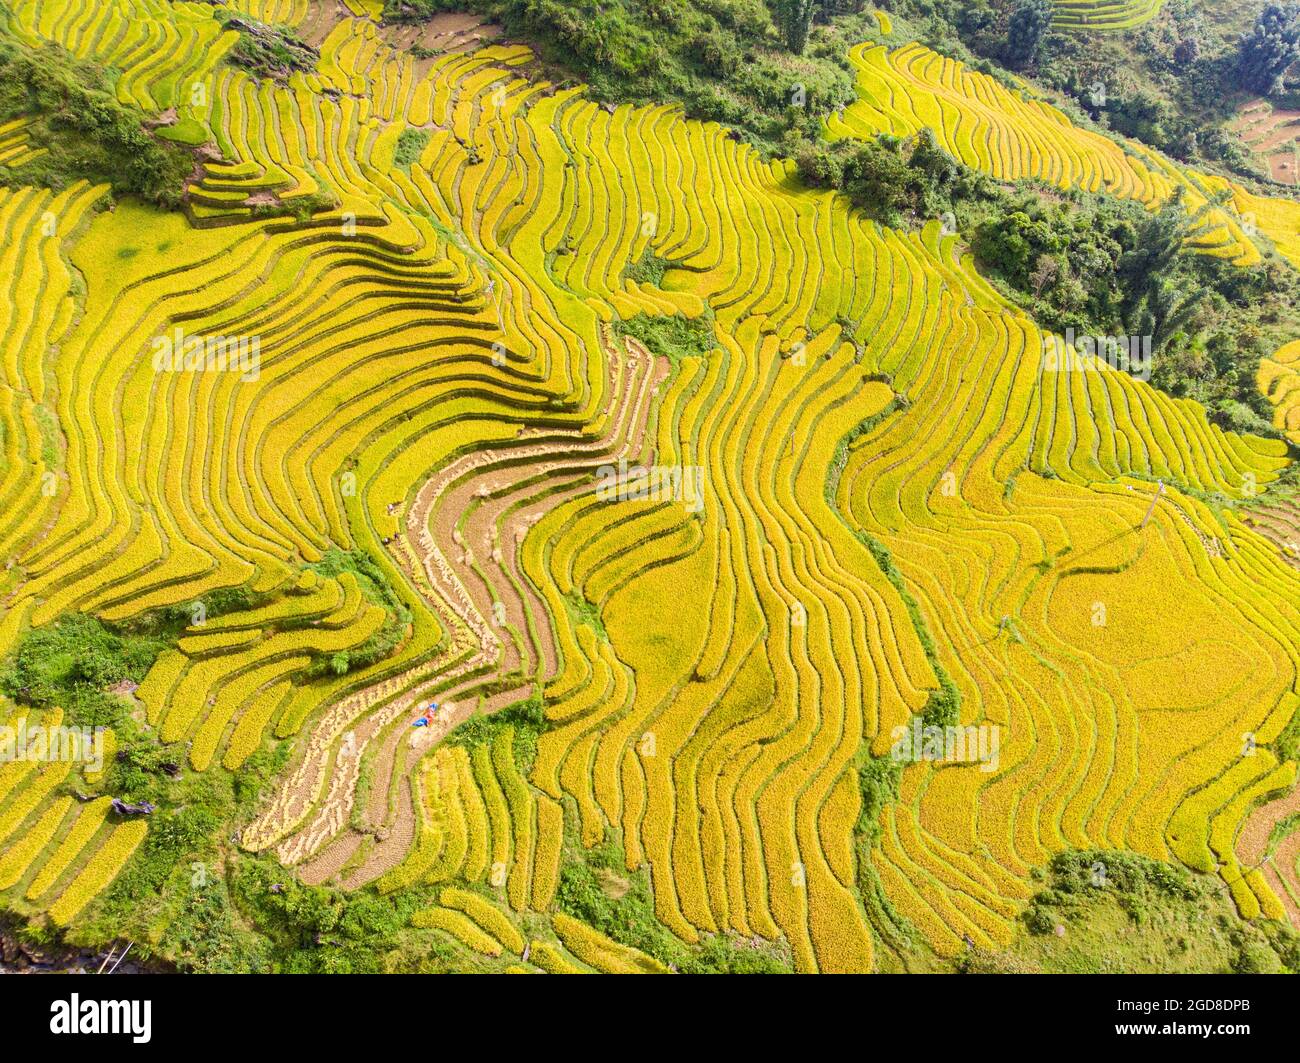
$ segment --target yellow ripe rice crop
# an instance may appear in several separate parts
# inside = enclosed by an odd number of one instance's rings
[[[130,822],[115,827],[102,846],[95,852],[82,870],[75,876],[49,910],[50,920],[59,925],[68,925],[91,900],[111,882],[144,838],[148,828],[144,822]]]
[[[69,866],[75,861],[103,825],[111,803],[111,798],[102,798],[83,807],[58,845],[46,860],[26,891],[27,900],[40,899],[55,883]]]
[[[570,865],[616,841],[627,864],[601,879],[647,881],[656,919],[688,948],[719,934],[779,947],[800,971],[867,971],[881,966],[880,902],[940,957],[1009,944],[1040,867],[1069,849],[1128,850],[1220,875],[1246,914],[1280,911],[1275,881],[1233,854],[1243,821],[1296,772],[1283,737],[1298,705],[1300,572],[1232,510],[1278,480],[1292,459],[1283,441],[1225,432],[1197,405],[1106,367],[1074,372],[1044,360],[1057,341],[1001,296],[939,224],[893,230],[796,181],[795,169],[667,106],[601,106],[581,89],[538,81],[525,47],[492,45],[416,59],[373,0],[352,0],[327,20],[301,0],[238,0],[244,15],[310,27],[321,44],[317,69],[261,80],[223,60],[235,43],[205,4],[18,0],[14,32],[119,69],[114,92],[153,115],[170,109],[214,148],[182,211],[163,212],[126,197],[102,211],[106,188],[0,190],[0,270],[34,281],[1,288],[0,373],[0,537],[7,561],[0,653],[71,612],[125,625],[188,612],[192,620],[135,689],[138,728],[215,787],[280,757],[239,840],[315,887],[421,891],[411,926],[501,963],[557,971],[667,972],[668,966],[558,909]],[[854,50],[859,100],[829,124],[836,137],[931,131],[948,151],[993,176],[1108,192],[1154,209],[1177,194],[1204,215],[1197,245],[1239,263],[1257,262],[1256,231],[1300,264],[1299,209],[1075,125],[1050,105],[915,44]],[[0,888],[66,926],[84,919],[146,837],[146,822],[110,816],[107,789],[74,806],[57,767],[0,765]],[[1260,371],[1282,429],[1295,430],[1294,352],[1287,346]],[[898,786],[863,833],[863,767],[896,757]],[[701,337],[683,358],[624,334],[641,315]],[[1059,4],[1060,25],[1087,11],[1116,26],[1156,5]],[[933,757],[916,729],[936,702],[955,710]]]
[[[1006,181],[1030,177],[1065,188],[1075,187],[1134,200],[1153,209],[1180,193],[1190,213],[1203,215],[1197,241],[1210,252],[1249,266],[1261,259],[1251,235],[1256,230],[1271,239],[1291,262],[1300,266],[1300,245],[1294,237],[1300,223],[1300,206],[1292,201],[1254,196],[1238,185],[1176,165],[1135,141],[1117,141],[1075,125],[1063,112],[1022,90],[1014,92],[993,78],[914,43],[891,51],[881,45],[862,45],[852,52],[859,99],[827,123],[833,137],[869,136],[884,133],[906,136],[928,128],[943,147],[967,164]],[[1224,193],[1230,199],[1228,208],[1214,205]]]
[[[651,957],[634,949],[620,945],[569,916],[558,912],[554,918],[554,926],[562,941],[574,954],[597,970],[607,973],[655,974],[669,973],[669,969]]]
[[[1053,24],[1061,29],[1088,31],[1129,30],[1148,22],[1158,14],[1163,6],[1165,0],[1053,0],[1055,11]]]
[[[442,891],[440,899],[443,906],[463,911],[489,934],[504,945],[507,950],[517,954],[522,953],[525,941],[519,931],[502,912],[478,894],[455,888],[449,888]]]
[[[574,974],[591,973],[564,955],[563,951],[548,942],[533,941],[530,946],[530,960],[547,973],[556,974]]]
[[[38,854],[48,845],[72,804],[72,797],[64,797],[50,806],[36,823],[30,828],[0,856],[0,889],[10,889],[20,880]]]
[[[1259,387],[1275,408],[1274,425],[1300,445],[1300,339],[1283,346],[1272,358],[1261,360],[1258,379]]]
[[[502,954],[502,944],[460,911],[444,908],[434,908],[416,913],[412,918],[412,925],[420,928],[444,930],[472,950],[494,958]]]

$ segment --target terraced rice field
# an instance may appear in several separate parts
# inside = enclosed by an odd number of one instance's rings
[[[1073,124],[1065,114],[1023,89],[1013,91],[988,75],[976,72],[915,42],[892,51],[883,46],[864,44],[851,53],[860,99],[827,122],[829,134],[836,137],[869,136],[887,133],[905,137],[927,127],[945,149],[967,164],[1006,181],[1031,178],[1061,187],[1108,193],[1155,209],[1180,193],[1189,212],[1203,216],[1196,243],[1207,252],[1247,266],[1260,260],[1256,237],[1266,237],[1291,264],[1300,265],[1300,202],[1256,196],[1238,184],[1176,164],[1134,140],[1119,142]]]
[[[221,62],[231,45],[205,4],[16,0],[18,32],[122,67],[117,92],[212,142],[183,216],[124,202],[95,213],[103,187],[0,195],[4,289],[2,552],[11,559],[0,618],[0,649],[70,611],[123,620],[244,586],[259,604],[194,622],[135,692],[148,723],[199,772],[238,771],[256,749],[287,740],[293,756],[240,840],[314,882],[389,894],[418,884],[439,891],[412,923],[522,971],[652,971],[663,965],[554,908],[563,847],[620,834],[629,870],[649,869],[657,918],[687,943],[720,931],[786,943],[800,971],[872,970],[910,931],[942,955],[1009,942],[1034,869],[1065,848],[1124,848],[1221,876],[1246,915],[1286,908],[1273,880],[1233,848],[1254,807],[1293,786],[1296,766],[1272,747],[1296,711],[1300,575],[1261,534],[1201,497],[1252,498],[1289,464],[1283,443],[1221,432],[1200,409],[1118,372],[1049,373],[1043,332],[993,291],[935,222],[920,233],[885,229],[793,181],[793,170],[665,107],[600,107],[581,91],[527,78],[528,50],[497,45],[417,61],[359,0],[328,25],[301,0],[242,0],[248,15],[321,30],[319,68],[276,84]],[[1159,204],[1180,186],[1194,203],[1219,191],[1218,181],[1071,126],[1062,116],[918,47],[855,52],[863,98],[834,127],[839,136],[932,127],[952,151],[1002,177],[1036,176]],[[147,830],[62,795],[57,771],[0,771],[0,889],[62,922],[74,921],[118,873]],[[910,762],[862,848],[860,768],[882,755],[947,682],[960,694],[960,724],[999,729],[997,764]],[[337,674],[314,664],[362,649],[390,616],[326,559],[354,549],[373,556],[411,616],[383,659]],[[539,697],[547,723],[525,776],[509,728],[472,747],[444,741],[456,723]],[[238,372],[156,367],[157,338],[257,337],[258,362]],[[619,464],[700,470],[701,499],[602,498],[601,471]],[[613,328],[638,314],[709,321],[713,349],[669,363]],[[1235,212],[1213,210],[1200,241],[1242,263],[1259,254]],[[259,210],[321,192],[338,202],[299,220]],[[627,277],[648,252],[667,264],[661,285]],[[396,146],[409,129],[425,135],[417,160],[401,165]],[[430,728],[409,726],[430,698],[444,707]],[[1259,229],[1268,227],[1292,206],[1260,201]],[[541,917],[554,941],[529,937]]]
[[[1273,179],[1283,184],[1298,185],[1300,181],[1300,112],[1273,107],[1267,100],[1255,100],[1241,108],[1239,115],[1230,125],[1248,147],[1265,161]]]
[[[1248,523],[1263,536],[1276,544],[1283,556],[1295,566],[1300,567],[1300,506],[1292,499],[1278,504],[1252,510],[1247,519]]]
[[[1300,339],[1284,346],[1270,359],[1263,360],[1259,369],[1258,383],[1261,390],[1274,406],[1274,424],[1294,441],[1300,443]]]
[[[1059,29],[1086,31],[1108,31],[1133,29],[1153,19],[1163,7],[1164,0],[1054,0],[1055,14],[1052,24]]]

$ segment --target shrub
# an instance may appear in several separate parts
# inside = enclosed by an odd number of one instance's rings
[[[54,43],[34,50],[21,45],[0,25],[0,123],[21,117],[31,120],[27,128],[31,147],[46,149],[42,156],[6,172],[3,181],[11,186],[37,184],[59,191],[78,179],[111,184],[117,194],[135,194],[162,206],[178,207],[184,183],[193,166],[190,154],[183,147],[153,138],[142,126],[143,114],[120,103],[112,91],[109,76],[101,66],[76,59]]]

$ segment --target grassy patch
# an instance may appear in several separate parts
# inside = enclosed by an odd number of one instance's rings
[[[639,313],[630,319],[618,319],[613,326],[619,336],[629,336],[638,341],[653,355],[666,358],[675,365],[687,357],[705,357],[718,346],[712,318],[707,316],[691,319],[681,315],[655,316]]]
[[[416,163],[431,139],[431,135],[429,131],[408,126],[399,136],[394,155],[394,164],[408,171],[410,166]]]
[[[582,596],[576,589],[565,596],[565,605],[571,621],[576,625],[584,624],[593,628],[602,641],[608,641],[608,635],[601,618],[599,608]]]
[[[1102,851],[1060,853],[1040,875],[1045,883],[1024,912],[1021,931],[1010,949],[1001,954],[975,950],[959,965],[969,970],[1033,970],[1055,973],[1250,973],[1295,970],[1300,960],[1300,937],[1278,924],[1245,922],[1238,916],[1228,893],[1219,880],[1130,853]]]
[[[140,683],[160,653],[175,641],[157,632],[135,633],[111,628],[96,619],[82,614],[73,614],[28,633],[21,641],[15,654],[0,669],[0,691],[16,701],[42,708],[63,707],[70,725],[120,727],[129,711],[128,703],[107,689],[124,681]]]
[[[54,43],[35,50],[19,42],[0,23],[0,122],[26,117],[30,147],[46,149],[43,155],[15,168],[0,168],[0,184],[10,187],[34,185],[59,191],[80,179],[111,185],[117,194],[134,194],[165,207],[178,207],[184,183],[192,168],[192,157],[184,147],[155,139],[141,124],[146,115],[117,101],[108,70],[94,63],[78,60]]]
[[[381,898],[371,889],[347,893],[332,888],[304,886],[271,858],[240,855],[227,876],[230,901],[265,936],[265,961],[270,970],[286,973],[354,973],[438,972],[466,968],[466,956],[446,943],[407,929],[413,913],[434,903],[436,888],[412,889]]]
[[[490,715],[475,714],[456,727],[447,737],[446,743],[470,748],[495,741],[500,732],[507,728],[514,728],[513,755],[522,773],[527,776],[535,757],[538,737],[548,728],[541,697],[532,697]]]
[[[33,415],[40,431],[41,441],[41,460],[48,467],[56,467],[60,462],[60,435],[55,415],[47,406],[38,405],[33,407]]]
[[[231,16],[225,19],[225,26],[238,32],[240,37],[228,54],[228,61],[261,76],[284,82],[293,71],[308,72],[315,70],[320,54],[286,27],[268,25],[254,20]]]
[[[622,847],[611,836],[604,844],[585,850],[575,844],[569,845],[570,859],[563,865],[557,895],[558,908],[620,943],[636,948],[683,973],[789,973],[792,960],[783,948],[767,943],[758,944],[724,935],[709,935],[698,946],[687,946],[656,919],[648,877],[644,871],[628,872]]]
[[[308,674],[317,675],[329,672],[339,675],[369,667],[391,655],[401,643],[412,620],[411,610],[399,597],[378,563],[363,551],[342,551],[335,548],[329,550],[320,561],[307,567],[324,577],[336,578],[345,572],[351,573],[357,579],[360,589],[367,600],[384,608],[388,615],[384,625],[363,644],[348,651],[333,654],[316,662]]]
[[[648,284],[662,288],[665,275],[667,271],[673,264],[671,260],[656,255],[651,249],[647,247],[640,260],[627,266],[622,273],[624,277],[635,282]]]

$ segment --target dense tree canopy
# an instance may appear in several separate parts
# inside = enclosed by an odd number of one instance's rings
[[[1239,74],[1243,85],[1252,91],[1271,96],[1282,89],[1286,72],[1300,57],[1300,3],[1281,4],[1270,3],[1260,15],[1252,31],[1242,38],[1238,67]]]

